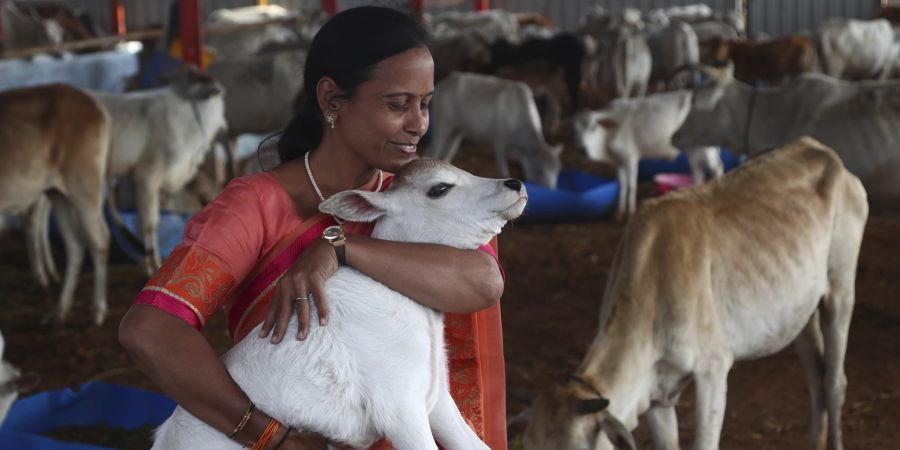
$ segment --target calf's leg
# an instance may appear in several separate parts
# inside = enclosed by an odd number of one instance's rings
[[[489,450],[488,446],[482,442],[465,421],[449,392],[444,389],[439,395],[438,400],[429,416],[429,422],[436,439],[445,450]]]

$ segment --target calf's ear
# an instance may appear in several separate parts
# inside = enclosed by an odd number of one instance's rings
[[[320,203],[319,210],[324,213],[333,215],[342,219],[357,222],[372,222],[376,220],[387,212],[387,200],[384,194],[379,192],[374,192],[353,190],[338,193]]]

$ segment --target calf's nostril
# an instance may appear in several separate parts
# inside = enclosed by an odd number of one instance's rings
[[[503,184],[507,187],[515,191],[521,191],[522,186],[522,182],[516,179],[506,179]]]

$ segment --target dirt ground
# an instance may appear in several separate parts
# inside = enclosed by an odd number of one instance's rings
[[[613,254],[625,225],[607,219],[588,223],[541,225],[510,224],[500,238],[501,258],[508,276],[502,304],[508,385],[516,390],[537,390],[563,381],[578,365],[596,331],[600,302]],[[81,277],[72,318],[62,327],[43,320],[55,307],[55,300],[43,292],[30,275],[21,233],[13,232],[0,238],[0,290],[3,300],[0,327],[7,340],[6,359],[26,371],[35,372],[41,377],[36,390],[54,389],[96,380],[156,389],[131,362],[116,342],[116,325],[146,280],[136,265],[120,263],[110,266],[109,288],[110,315],[102,327],[91,326],[89,308],[91,277],[89,269]],[[896,449],[900,431],[897,426],[900,415],[900,297],[900,217],[876,214],[868,223],[861,253],[857,285],[857,304],[852,325],[846,368],[849,384],[843,417],[845,449]],[[809,407],[803,371],[791,350],[758,360],[737,363],[729,378],[728,402],[721,449],[806,449]],[[678,407],[682,445],[689,449],[693,430],[693,392],[689,386]],[[226,349],[228,342],[221,316],[205,330],[217,348]],[[458,165],[485,175],[494,175],[481,169],[490,165],[490,159],[462,159]],[[643,423],[636,433],[639,448],[651,448],[649,436]],[[526,406],[510,397],[508,411],[511,416]],[[640,187],[644,197],[654,195],[652,184]]]

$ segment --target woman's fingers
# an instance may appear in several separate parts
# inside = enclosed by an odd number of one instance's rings
[[[275,293],[280,296],[273,300],[278,302],[276,313],[274,331],[272,338],[272,344],[280,343],[286,332],[290,317],[293,312],[293,305],[299,292],[305,292],[305,289],[302,285],[298,287],[294,277],[283,277],[279,284],[284,288]]]
[[[276,287],[276,291],[275,295],[268,305],[266,317],[263,323],[260,334],[260,338],[268,337],[276,322],[277,311],[281,306],[280,300],[286,296],[282,291],[286,288],[285,284],[279,281]]]
[[[308,334],[310,318],[310,309],[309,294],[306,294],[297,300],[297,305],[296,312],[298,319],[298,327],[297,340],[305,340]]]
[[[327,326],[329,310],[324,286],[326,281],[320,277],[315,276],[310,279],[310,288],[313,299],[316,305],[317,313],[319,320],[319,326]]]

